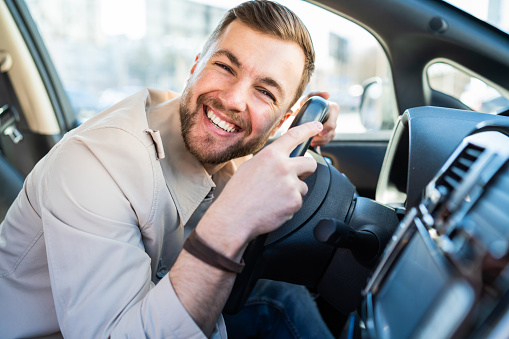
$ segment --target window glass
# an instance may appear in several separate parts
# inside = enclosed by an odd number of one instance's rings
[[[499,91],[477,78],[472,76],[461,70],[449,64],[441,62],[437,62],[430,65],[427,70],[428,81],[431,88],[451,96],[459,100],[473,110],[485,113],[496,113],[509,107],[509,100],[502,95]]]
[[[194,59],[208,36],[228,9],[241,2],[234,0],[211,1],[152,0],[25,0],[44,40],[79,120],[83,121],[127,96],[144,87],[167,89],[179,92],[183,89]],[[306,91],[330,91],[332,100],[338,103],[341,108],[337,133],[361,133],[392,128],[396,115],[396,108],[388,61],[380,45],[372,35],[357,25],[337,15],[305,2],[296,0],[284,0],[279,2],[289,7],[303,20],[312,36],[317,57],[315,73]],[[363,111],[359,110],[364,87],[373,83],[370,87],[380,87],[368,96]]]
[[[479,19],[488,23],[509,34],[509,0],[447,0],[447,2],[472,15]]]

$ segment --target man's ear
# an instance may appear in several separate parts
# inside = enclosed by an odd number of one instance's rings
[[[199,52],[195,58],[195,60],[190,72],[191,76],[193,74],[196,68],[200,57],[200,53]]]
[[[284,114],[284,115],[273,129],[270,134],[270,137],[274,137],[279,128],[280,128],[287,119],[291,116],[293,112],[291,110]]]

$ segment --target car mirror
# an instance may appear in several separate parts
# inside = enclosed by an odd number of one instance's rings
[[[377,77],[375,78],[371,78],[365,81],[363,85],[363,90],[360,102],[359,112],[362,123],[367,130],[378,130],[382,129],[383,119],[382,95],[383,91],[382,80]]]

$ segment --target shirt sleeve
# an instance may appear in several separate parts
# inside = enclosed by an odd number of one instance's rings
[[[151,281],[151,259],[145,251],[140,230],[150,219],[154,210],[154,164],[150,158],[153,154],[143,142],[128,132],[118,129],[111,128],[90,131],[74,136],[59,146],[46,161],[39,199],[42,203],[41,211],[51,284],[60,328],[64,337],[75,338],[133,337],[204,338],[203,334],[184,308],[174,291],[167,275],[155,286]]]

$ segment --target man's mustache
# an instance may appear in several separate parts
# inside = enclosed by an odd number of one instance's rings
[[[206,93],[205,93],[198,96],[197,101],[198,107],[205,105],[210,107],[216,110],[221,112],[221,114],[228,118],[231,122],[238,126],[243,130],[249,135],[251,132],[251,124],[249,120],[250,119],[246,119],[245,115],[236,110],[232,110],[225,107],[225,106],[219,99],[211,97]]]

